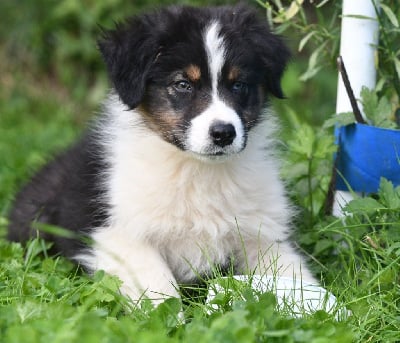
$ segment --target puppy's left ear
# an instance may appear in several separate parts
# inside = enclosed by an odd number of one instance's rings
[[[264,32],[264,34],[257,39],[258,51],[264,72],[264,80],[267,92],[281,99],[285,98],[284,94],[281,87],[281,80],[291,55],[288,48],[280,37],[269,32]]]
[[[285,98],[281,88],[281,79],[284,71],[290,58],[291,53],[281,37],[272,33],[264,16],[260,16],[259,13],[248,7],[240,4],[235,10],[237,13],[241,13],[236,19],[241,28],[246,28],[241,32],[251,44],[251,48],[256,54],[259,64],[257,68],[263,71],[264,83],[267,92],[279,98]]]
[[[112,83],[122,101],[131,109],[137,107],[143,98],[149,73],[152,65],[156,57],[158,45],[154,33],[154,29],[143,18],[135,17],[123,25],[117,25],[116,29],[108,31],[104,31],[102,38],[98,41],[98,45],[106,64],[109,76]]]

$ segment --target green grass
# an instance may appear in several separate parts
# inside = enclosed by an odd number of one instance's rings
[[[99,271],[92,277],[88,277],[65,259],[46,256],[46,243],[37,239],[29,243],[25,252],[19,244],[0,241],[1,270],[0,279],[0,331],[3,342],[158,342],[289,342],[350,342],[354,335],[347,324],[335,322],[332,317],[322,312],[303,318],[295,319],[276,311],[276,298],[271,293],[257,294],[246,284],[231,288],[217,297],[212,307],[201,302],[190,301],[184,308],[187,322],[183,323],[179,316],[180,304],[177,299],[170,299],[154,310],[147,302],[137,309],[118,293],[119,281]]]

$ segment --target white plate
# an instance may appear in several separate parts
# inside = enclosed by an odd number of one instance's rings
[[[289,313],[294,316],[299,317],[305,314],[311,314],[319,310],[323,310],[329,313],[336,313],[336,318],[341,319],[350,314],[345,308],[338,303],[334,295],[318,285],[301,280],[297,280],[285,277],[279,277],[268,275],[264,276],[256,275],[251,276],[245,275],[235,275],[234,279],[247,283],[251,281],[251,285],[254,290],[263,293],[268,291],[273,292],[276,296],[279,309]],[[224,287],[217,282],[210,286],[207,299],[207,303],[211,303],[217,293],[227,291]],[[214,308],[218,307],[213,304],[210,305]]]

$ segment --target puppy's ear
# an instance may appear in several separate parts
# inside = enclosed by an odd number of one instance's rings
[[[279,98],[285,98],[281,88],[281,79],[284,71],[290,58],[290,52],[281,37],[272,33],[266,20],[265,16],[262,16],[252,8],[242,3],[235,7],[233,12],[238,14],[234,20],[235,24],[239,26],[243,37],[251,44],[251,48],[256,54],[258,62],[257,68],[263,71],[264,79],[264,83],[267,92]]]
[[[264,71],[264,79],[267,92],[281,99],[285,97],[281,87],[281,80],[290,57],[290,51],[279,36],[274,35],[271,33],[264,32],[264,34],[257,39],[257,42],[259,51],[259,55]]]
[[[106,64],[109,76],[113,85],[123,102],[131,109],[139,105],[143,97],[149,72],[157,54],[157,41],[150,25],[140,18],[134,18],[123,25],[119,25],[113,30],[103,32],[102,38],[98,41],[98,45]]]

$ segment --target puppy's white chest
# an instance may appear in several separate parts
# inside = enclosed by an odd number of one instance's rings
[[[201,165],[197,160],[176,166],[170,166],[174,162],[162,159],[158,167],[142,161],[131,162],[131,165],[121,165],[114,171],[111,190],[112,216],[119,226],[128,228],[131,235],[165,241],[172,241],[190,237],[204,238],[206,241],[220,239],[228,233],[235,224],[235,217],[240,215],[240,204],[241,191],[233,184],[228,175],[219,175],[225,172],[221,170],[212,170],[212,166]]]

